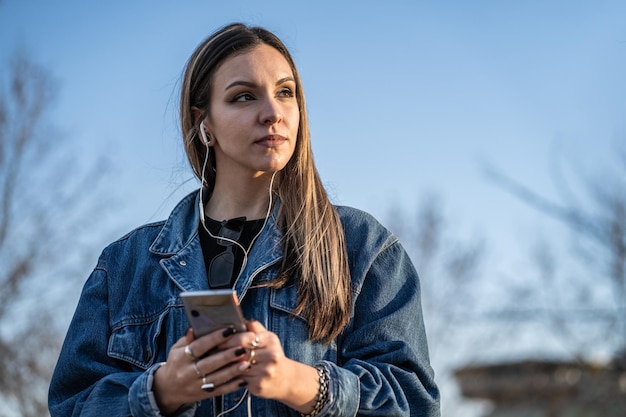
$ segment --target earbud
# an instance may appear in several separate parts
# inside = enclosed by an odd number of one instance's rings
[[[205,131],[204,124],[204,122],[201,122],[200,127],[200,133],[202,137],[204,144],[208,146],[210,143],[210,139],[207,135]]]

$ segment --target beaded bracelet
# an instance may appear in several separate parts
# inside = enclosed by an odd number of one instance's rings
[[[316,367],[319,377],[319,388],[316,402],[314,406],[312,411],[308,414],[300,413],[301,417],[313,417],[317,415],[322,409],[326,403],[328,398],[328,393],[329,377],[328,372],[325,367],[321,365],[317,365]]]

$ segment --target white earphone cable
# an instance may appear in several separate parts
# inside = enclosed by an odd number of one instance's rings
[[[204,160],[201,175],[201,183],[199,203],[200,221],[205,231],[213,238],[228,241],[238,246],[242,251],[244,256],[240,270],[237,277],[243,272],[248,260],[248,251],[238,241],[225,237],[219,237],[212,234],[206,225],[205,221],[203,191],[206,185],[208,184],[205,178],[205,173],[208,162],[209,154],[209,148],[204,129],[203,122],[200,127],[205,145],[207,149]],[[262,232],[268,221],[273,205],[273,195],[272,193],[273,185],[277,171],[272,174],[269,187],[269,202],[263,224],[252,240],[248,249],[252,248],[253,245]],[[238,402],[233,407],[218,414],[217,417],[221,417],[233,411],[241,405],[244,399],[247,399],[247,411],[248,417],[252,417],[251,402],[251,395],[247,389],[244,394]]]

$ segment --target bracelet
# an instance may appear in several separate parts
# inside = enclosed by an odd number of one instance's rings
[[[317,396],[317,399],[312,411],[308,414],[300,413],[301,417],[313,417],[317,415],[322,409],[326,403],[328,398],[328,394],[329,376],[328,372],[325,367],[321,365],[317,365],[316,367],[319,377],[319,388]]]

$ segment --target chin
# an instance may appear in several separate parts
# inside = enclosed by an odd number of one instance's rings
[[[277,158],[272,160],[267,164],[266,165],[263,170],[266,172],[275,172],[280,171],[285,168],[286,165],[289,160],[289,158]]]
[[[264,174],[265,173],[273,174],[273,173],[281,171],[286,166],[282,165],[281,166],[277,167],[279,166],[268,167],[268,168],[264,170]]]

